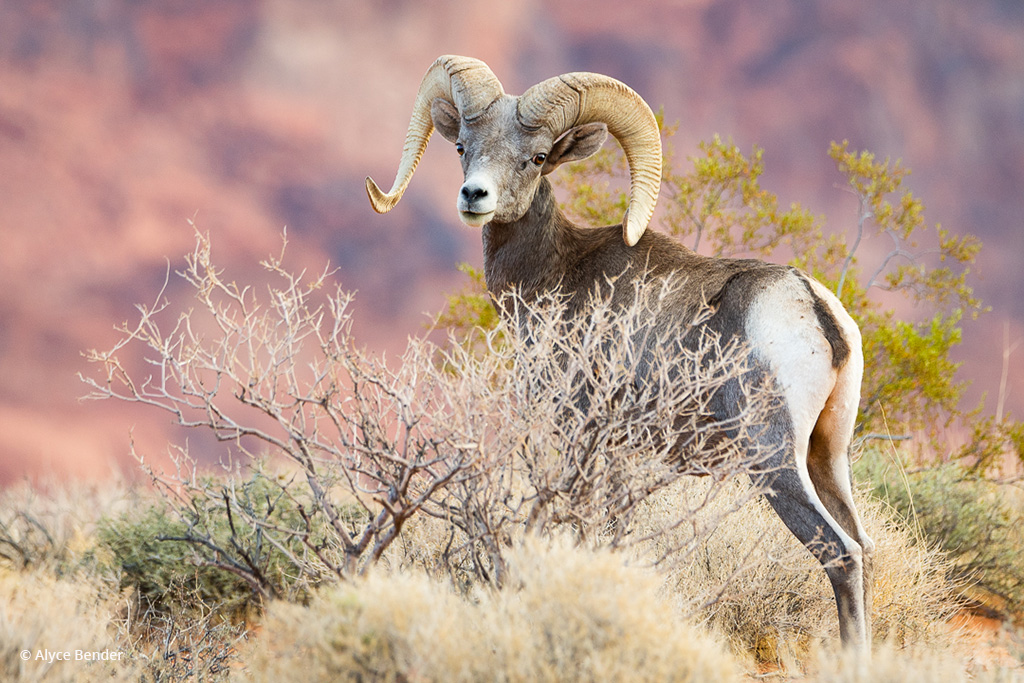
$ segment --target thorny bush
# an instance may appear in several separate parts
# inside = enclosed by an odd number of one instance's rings
[[[586,315],[569,317],[557,295],[536,303],[512,297],[505,308],[516,311],[517,335],[494,329],[481,337],[490,350],[482,355],[463,345],[412,339],[400,361],[390,365],[358,348],[351,336],[352,296],[339,288],[329,291],[327,271],[308,282],[282,267],[284,253],[263,263],[276,283],[263,294],[226,279],[212,261],[209,237],[197,233],[197,245],[180,275],[192,286],[199,306],[176,313],[163,295],[154,306],[140,306],[138,323],[121,327],[123,337],[110,351],[88,353],[100,372],[85,378],[93,397],[142,404],[171,414],[181,426],[208,431],[229,445],[234,462],[260,473],[269,460],[284,471],[264,477],[259,502],[244,487],[219,484],[200,476],[186,447],[172,449],[178,467],[168,474],[144,464],[184,524],[171,541],[192,545],[195,563],[235,573],[263,597],[284,592],[267,570],[272,557],[279,575],[305,586],[361,573],[381,559],[409,522],[429,525],[438,543],[432,559],[436,570],[463,581],[501,585],[507,576],[506,553],[518,536],[567,528],[582,541],[624,549],[672,529],[675,554],[685,556],[714,521],[695,521],[719,490],[715,486],[695,505],[684,506],[664,529],[635,532],[634,515],[647,496],[689,473],[724,478],[762,466],[773,454],[756,449],[757,431],[776,396],[747,370],[745,347],[706,335],[696,351],[679,349],[678,340],[707,313],[654,328],[663,303],[682,282],[661,279],[642,286],[623,279],[614,286],[636,287],[635,305],[617,311],[607,299],[595,298]],[[726,424],[708,419],[713,399],[726,389],[744,406],[738,419]],[[217,526],[209,522],[211,510],[224,518]],[[151,370],[137,371],[140,352]]]

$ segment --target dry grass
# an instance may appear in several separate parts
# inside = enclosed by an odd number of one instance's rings
[[[746,499],[751,487],[742,480],[720,483],[691,479],[659,493],[648,503],[651,528],[663,527],[679,505],[696,505],[716,489],[725,489],[708,511],[717,523],[698,550],[681,564],[670,557],[661,563],[668,577],[668,589],[688,606],[689,613],[723,633],[735,651],[754,654],[758,660],[790,665],[803,660],[816,642],[838,638],[835,605],[832,591],[820,566],[789,532],[763,499],[754,500],[732,513],[733,501]],[[876,639],[888,639],[901,645],[940,642],[946,631],[940,627],[958,606],[946,578],[943,556],[914,540],[894,524],[880,502],[860,494],[857,501],[868,533],[876,542],[874,628]],[[647,557],[660,558],[666,546],[686,544],[695,531],[682,527],[647,550]]]
[[[835,606],[822,571],[764,504],[755,500],[730,515],[731,502],[747,496],[745,483],[718,484],[719,499],[706,510],[711,533],[683,565],[668,559],[650,568],[655,552],[703,531],[679,529],[631,555],[575,546],[564,537],[549,543],[517,536],[509,556],[510,579],[501,591],[462,584],[454,590],[448,573],[427,575],[446,541],[434,519],[409,527],[381,565],[366,578],[318,591],[308,606],[273,602],[246,646],[214,612],[150,622],[128,608],[134,596],[119,591],[117,577],[102,573],[94,535],[100,515],[154,502],[152,498],[115,485],[106,490],[54,490],[50,496],[10,490],[1,498],[3,519],[30,518],[40,522],[39,534],[28,566],[0,568],[0,680],[301,680],[305,682],[328,680],[735,680],[758,659],[781,663],[789,674],[822,681],[880,681],[1013,680],[1014,669],[974,671],[944,620],[956,604],[950,600],[940,558],[911,541],[890,519],[888,510],[870,498],[859,501],[869,530],[878,543],[875,658],[869,667],[848,662],[835,652]],[[647,502],[641,514],[656,527],[684,505],[694,506],[713,490],[705,479],[678,483]],[[121,663],[22,662],[20,652],[26,650],[124,652]]]
[[[833,648],[819,648],[809,658],[807,679],[822,683],[1017,683],[1024,677],[1021,670],[997,667],[984,668],[968,665],[954,650],[919,644],[911,647],[900,647],[888,641],[875,646],[871,662],[865,663]]]
[[[134,670],[124,654],[119,615],[122,597],[96,572],[93,557],[97,524],[103,512],[117,512],[125,503],[125,487],[116,482],[106,486],[86,485],[60,485],[52,482],[35,488],[23,483],[0,492],[0,681],[80,681],[107,680],[118,671],[128,677]],[[120,661],[85,661],[78,652],[112,652]]]
[[[513,681],[727,681],[736,679],[738,666],[715,639],[683,620],[676,605],[659,594],[661,579],[655,573],[625,565],[622,555],[578,548],[563,539],[551,543],[531,538],[512,553],[510,587],[501,591],[485,590],[466,598],[455,594],[445,585],[418,574],[373,574],[364,580],[327,591],[308,608],[277,603],[270,609],[258,641],[253,644],[248,666],[258,680],[287,681],[330,680]]]
[[[67,573],[88,556],[95,544],[94,536],[101,515],[113,515],[132,506],[127,487],[121,481],[110,481],[103,484],[62,484],[54,482],[43,482],[33,487],[24,483],[0,491],[0,567],[17,570],[43,569],[57,573]]]
[[[72,580],[58,579],[42,571],[18,572],[0,571],[0,679],[11,682],[52,681],[67,682],[110,680],[113,675],[125,680],[134,677],[133,664],[128,661],[114,626],[118,607],[115,595],[111,595],[102,584],[79,577]],[[107,657],[113,656],[116,661],[84,661],[84,653],[106,653]],[[60,659],[51,660],[47,653],[59,653]]]
[[[101,485],[61,484],[51,482],[36,489],[23,484],[0,492],[0,645],[0,681],[193,680],[194,674],[210,681],[218,672],[225,673],[239,629],[223,622],[220,605],[202,605],[196,610],[197,598],[179,591],[166,597],[174,605],[162,614],[144,605],[137,590],[122,589],[122,571],[111,561],[110,548],[100,541],[107,521],[135,510],[152,510],[160,501],[152,492],[128,487],[118,480]],[[76,651],[108,653],[106,661],[87,661]],[[63,659],[63,653],[70,653],[70,660]]]

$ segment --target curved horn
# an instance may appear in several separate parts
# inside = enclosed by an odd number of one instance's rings
[[[619,81],[601,74],[574,72],[546,80],[532,87],[519,98],[518,115],[522,125],[535,129],[547,126],[556,139],[571,128],[588,123],[603,122],[622,147],[629,163],[631,183],[628,208],[623,221],[623,239],[630,247],[638,241],[650,222],[659,194],[662,172],[662,156],[660,134],[656,118],[647,103],[633,90]]]
[[[487,65],[480,60],[452,55],[438,57],[428,70],[421,82],[414,106],[397,175],[391,190],[385,194],[370,177],[366,177],[366,187],[372,207],[379,213],[385,213],[394,207],[402,197],[422,156],[434,128],[431,116],[431,103],[438,98],[442,98],[453,104],[464,119],[471,119],[484,111],[487,107],[504,94],[501,84]]]

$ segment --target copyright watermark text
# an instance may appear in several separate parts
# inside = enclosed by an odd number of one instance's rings
[[[45,649],[32,650],[26,649],[21,651],[20,656],[23,661],[37,661],[49,663],[60,661],[91,662],[96,661],[121,661],[125,653],[119,650],[101,650],[93,651],[81,649],[61,651],[53,651]]]

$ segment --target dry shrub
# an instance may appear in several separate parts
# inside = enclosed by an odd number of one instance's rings
[[[112,628],[117,607],[115,597],[104,593],[102,584],[78,576],[74,581],[57,579],[43,572],[29,572],[17,573],[0,570],[0,680],[9,682],[131,680],[136,674]],[[77,651],[113,653],[120,661],[83,661],[75,659]],[[46,650],[70,654],[71,661],[37,659],[37,653]],[[28,651],[28,660],[22,655]]]
[[[229,680],[232,669],[238,666],[238,645],[247,636],[247,624],[234,624],[227,619],[228,608],[219,603],[203,604],[195,592],[188,592],[183,586],[174,586],[167,592],[165,609],[139,608],[136,600],[131,600],[120,617],[118,625],[123,629],[127,642],[126,655],[144,675],[141,679],[164,682]]]
[[[689,480],[658,493],[648,503],[649,524],[655,528],[665,525],[679,506],[694,506],[713,492],[718,495],[705,511],[718,526],[703,534],[698,550],[681,560],[671,555],[662,560],[671,591],[688,605],[687,610],[705,620],[727,638],[735,651],[754,654],[759,660],[783,663],[804,659],[809,647],[822,638],[837,639],[836,607],[832,591],[820,565],[790,533],[763,499],[755,500],[735,511],[735,501],[750,498],[750,485],[742,480],[719,483]],[[875,588],[873,615],[875,640],[889,639],[900,644],[938,642],[944,637],[941,626],[958,605],[945,578],[945,565],[942,555],[919,544],[892,522],[881,502],[858,493],[856,500],[868,533],[876,541]],[[668,545],[692,543],[693,527],[680,527],[645,550],[647,557],[662,558]]]
[[[389,574],[374,571],[362,579],[324,590],[307,607],[278,601],[270,605],[258,636],[252,644],[245,662],[250,675],[257,681],[338,681],[423,679],[423,671],[447,661],[446,647],[464,648],[462,665],[476,672],[471,653],[487,651],[479,639],[482,630],[467,628],[466,622],[473,608],[443,586],[418,572]],[[456,677],[460,674],[456,667],[450,674]]]
[[[484,589],[468,598],[454,594],[447,586],[417,573],[372,573],[365,579],[326,590],[308,607],[278,603],[271,606],[258,639],[253,643],[247,663],[250,674],[257,680],[290,681],[352,680],[491,681],[726,681],[736,679],[736,663],[715,640],[681,619],[677,605],[660,594],[661,579],[652,572],[623,564],[622,554],[582,549],[564,540],[548,541],[530,538],[509,554],[509,584],[502,590]]]
[[[619,307],[597,296],[584,315],[568,315],[566,301],[503,301],[518,330],[483,337],[488,353],[412,339],[398,365],[368,356],[350,337],[352,295],[326,287],[326,273],[309,283],[283,269],[280,256],[264,263],[277,282],[265,295],[226,279],[212,262],[210,240],[200,235],[183,277],[196,289],[197,308],[174,315],[167,302],[140,308],[140,320],[111,351],[90,353],[99,376],[87,379],[95,397],[148,405],[228,443],[252,475],[268,456],[290,463],[290,476],[262,477],[252,496],[240,482],[204,480],[186,460],[177,474],[151,474],[184,525],[174,540],[190,544],[194,563],[230,572],[262,597],[295,597],[327,581],[350,581],[304,607],[274,603],[257,647],[249,656],[250,673],[270,679],[579,680],[649,677],[654,680],[719,679],[729,664],[711,642],[681,621],[677,599],[727,637],[733,648],[773,662],[802,657],[820,637],[836,637],[835,603],[823,571],[768,507],[753,486],[736,476],[762,467],[774,454],[753,448],[777,398],[749,367],[745,348],[707,336],[699,348],[680,347],[693,322],[657,317],[682,282],[659,281],[632,293],[635,305]],[[878,540],[876,634],[903,642],[929,641],[933,624],[951,609],[937,558],[890,526],[876,504],[861,499],[868,532]],[[524,539],[559,536],[568,529],[580,545],[630,549],[630,556],[668,572],[671,600],[659,598],[657,577],[622,567],[622,555]],[[738,397],[739,416],[726,425],[706,419],[728,397]],[[140,346],[153,375],[140,375],[126,353]],[[471,602],[444,589],[435,575],[450,576]],[[703,483],[680,483],[682,474],[711,474]],[[284,590],[274,576],[296,581],[302,591]],[[410,574],[384,574],[382,565],[413,568]]]
[[[726,637],[733,651],[752,654],[761,661],[777,661],[796,652],[788,651],[799,644],[806,646],[808,638],[836,634],[834,599],[825,575],[818,563],[790,533],[763,499],[757,499],[734,511],[731,499],[746,497],[747,482],[735,481],[719,483],[689,480],[659,494],[651,500],[652,526],[658,526],[680,501],[701,500],[714,488],[730,489],[734,495],[719,495],[712,506],[727,505],[731,514],[716,515],[717,526],[702,535],[698,549],[687,560],[668,556],[664,562],[671,592],[679,596],[692,614],[703,619]],[[678,541],[671,537],[664,540],[672,543],[687,543],[694,530],[681,528],[676,532],[687,537]],[[658,546],[659,558],[665,551]]]
[[[505,550],[523,529],[544,533],[566,527],[615,547],[629,546],[637,503],[685,474],[712,473],[721,479],[762,465],[775,455],[758,432],[779,400],[740,342],[705,332],[691,345],[682,341],[709,309],[692,311],[686,320],[665,312],[686,284],[676,278],[608,282],[607,287],[629,288],[628,305],[597,291],[582,314],[557,294],[531,303],[514,296],[502,301],[517,329],[489,332],[483,356],[456,342],[441,348],[423,339],[411,339],[398,364],[369,356],[350,335],[353,295],[327,286],[327,272],[309,282],[283,268],[281,255],[263,262],[275,284],[265,293],[227,279],[213,262],[210,240],[201,234],[181,276],[195,289],[196,307],[175,315],[167,301],[139,307],[139,322],[121,327],[123,338],[111,350],[89,352],[98,376],[85,378],[94,398],[138,403],[168,413],[183,426],[203,430],[228,443],[238,462],[252,473],[264,458],[278,458],[293,467],[294,477],[264,478],[257,497],[245,489],[200,477],[184,452],[175,473],[149,473],[183,524],[175,539],[187,543],[199,563],[236,575],[261,597],[286,597],[292,588],[274,577],[294,577],[301,588],[360,574],[378,562],[408,526],[424,515],[444,521],[445,550],[434,558],[450,574],[499,586],[507,578]],[[727,408],[733,416],[721,422],[707,419]],[[144,371],[136,368],[136,353],[144,355]]]
[[[884,639],[896,646],[949,645],[949,636],[945,623],[963,605],[948,577],[948,558],[940,548],[921,542],[895,519],[887,505],[864,492],[858,494],[858,505],[868,532],[876,543],[875,568],[875,588],[873,614],[876,640]]]
[[[145,490],[127,487],[116,479],[100,485],[67,484],[19,485],[0,493],[0,681],[41,680],[149,680],[170,681],[212,678],[226,672],[243,628],[226,622],[232,602],[197,584],[201,570],[171,544],[157,540],[171,528],[166,524],[145,524],[161,517],[164,500]],[[34,659],[38,650],[75,654],[75,650],[121,652],[118,662],[57,661],[52,663]],[[32,654],[27,662],[20,657],[26,648]]]
[[[587,550],[572,546],[565,538],[548,544],[530,537],[511,559],[512,588],[493,596],[488,612],[499,628],[515,627],[516,632],[501,647],[504,658],[496,663],[510,673],[510,680],[620,680],[685,681],[728,680],[734,677],[735,663],[715,640],[682,619],[678,603],[661,592],[662,579],[650,570],[626,565],[622,556],[603,549]]]
[[[44,569],[60,573],[72,571],[78,563],[90,553],[95,542],[94,532],[102,514],[113,514],[127,506],[125,485],[120,480],[106,481],[103,485],[44,482],[33,484],[24,483],[0,490],[0,567],[18,570]]]

